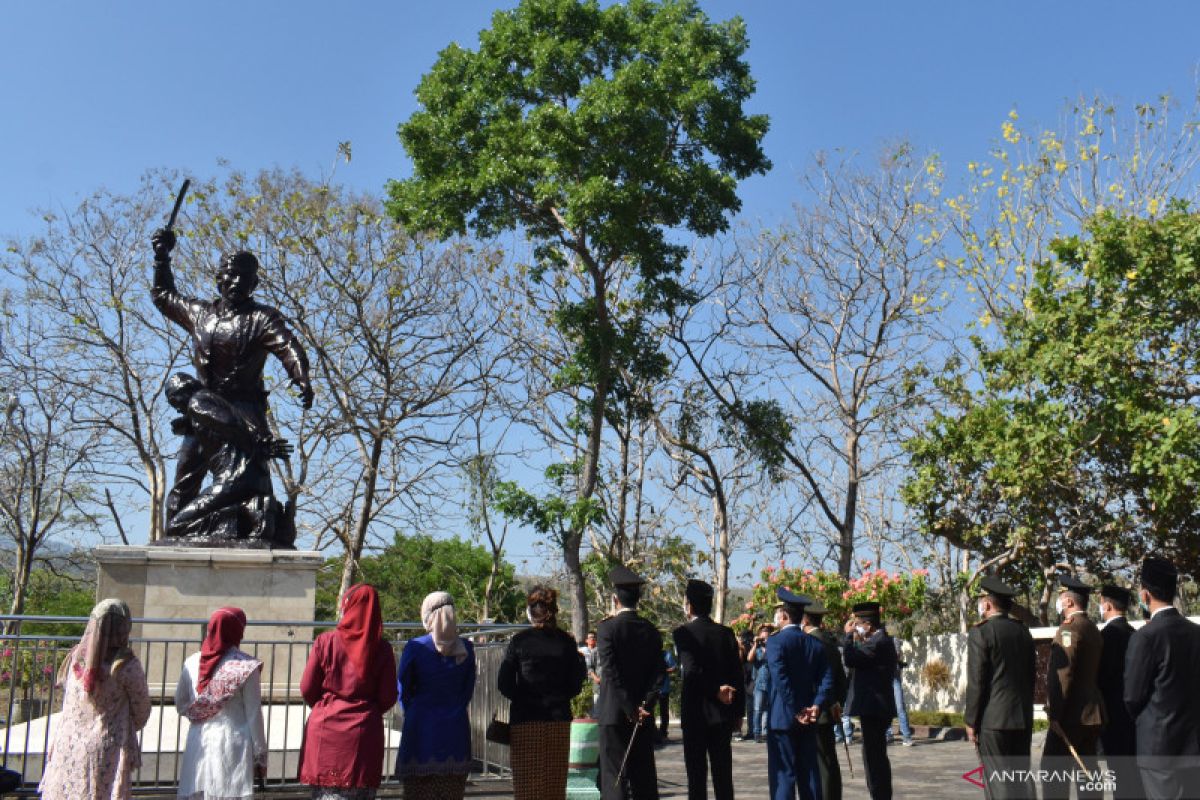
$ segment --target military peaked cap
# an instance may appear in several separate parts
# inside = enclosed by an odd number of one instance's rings
[[[1071,575],[1063,574],[1058,577],[1058,582],[1063,590],[1070,591],[1088,597],[1093,590],[1093,588]]]
[[[608,577],[611,585],[624,587],[627,586],[632,587],[644,585],[646,581],[634,572],[623,565],[618,564],[610,570]]]
[[[1002,581],[997,577],[989,575],[982,578],[979,585],[980,588],[983,593],[1004,599],[1011,599],[1017,594],[1017,590]]]

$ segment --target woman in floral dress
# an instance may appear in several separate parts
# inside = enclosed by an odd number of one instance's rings
[[[253,798],[255,777],[265,777],[268,754],[261,708],[261,662],[239,649],[247,622],[244,612],[237,608],[221,608],[212,614],[200,652],[192,654],[185,661],[175,694],[175,709],[190,722],[180,769],[177,796],[184,800],[239,800]]]
[[[68,655],[59,676],[64,692],[63,710],[55,722],[48,760],[39,788],[44,800],[122,800],[130,797],[132,771],[140,765],[140,749],[137,736],[150,716],[150,701],[144,669],[128,645],[132,622],[129,607],[120,599],[105,599],[92,610],[82,641]]]

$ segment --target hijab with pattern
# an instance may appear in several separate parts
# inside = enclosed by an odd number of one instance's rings
[[[85,692],[91,695],[96,684],[101,681],[109,674],[113,674],[134,655],[128,646],[132,623],[131,612],[127,604],[119,599],[111,598],[100,601],[91,611],[85,632],[79,644],[70,652],[59,674],[60,682],[64,683],[70,670],[81,680]]]
[[[222,657],[230,650],[235,648],[241,643],[247,622],[246,614],[240,609],[233,607],[223,607],[212,613],[208,624],[205,638],[202,644],[198,678],[195,690],[197,694],[202,693],[216,671]]]
[[[382,615],[378,594],[374,587],[366,584],[357,584],[347,591],[342,602],[342,613],[336,629],[340,643],[360,679],[367,679],[371,658],[382,635]]]
[[[439,654],[454,658],[456,663],[461,663],[467,656],[465,644],[457,633],[456,614],[452,597],[448,592],[441,591],[428,594],[421,605],[421,616],[425,629],[431,633],[433,642]]]

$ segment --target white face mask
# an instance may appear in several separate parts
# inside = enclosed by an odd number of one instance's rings
[[[986,604],[982,600],[977,605],[977,612],[980,617],[986,617],[987,608]]]
[[[530,609],[527,607],[526,611],[526,615],[529,622],[532,624],[534,623]]]
[[[865,636],[867,633],[867,627],[862,625],[855,626],[855,631],[861,636]]]
[[[1064,605],[1063,600],[1060,595],[1056,600],[1055,606],[1057,614],[1062,615],[1064,612]]]

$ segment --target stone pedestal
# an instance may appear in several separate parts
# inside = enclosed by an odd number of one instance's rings
[[[264,661],[262,684],[264,698],[298,698],[297,688],[313,635],[316,575],[324,559],[319,552],[306,551],[213,549],[160,546],[100,546],[93,552],[98,565],[98,598],[115,597],[127,601],[135,618],[146,620],[135,625],[132,636],[139,641],[134,648],[145,668],[153,695],[171,696],[185,657],[199,650],[208,616],[219,607],[232,606],[245,610],[249,623],[241,648]]]

